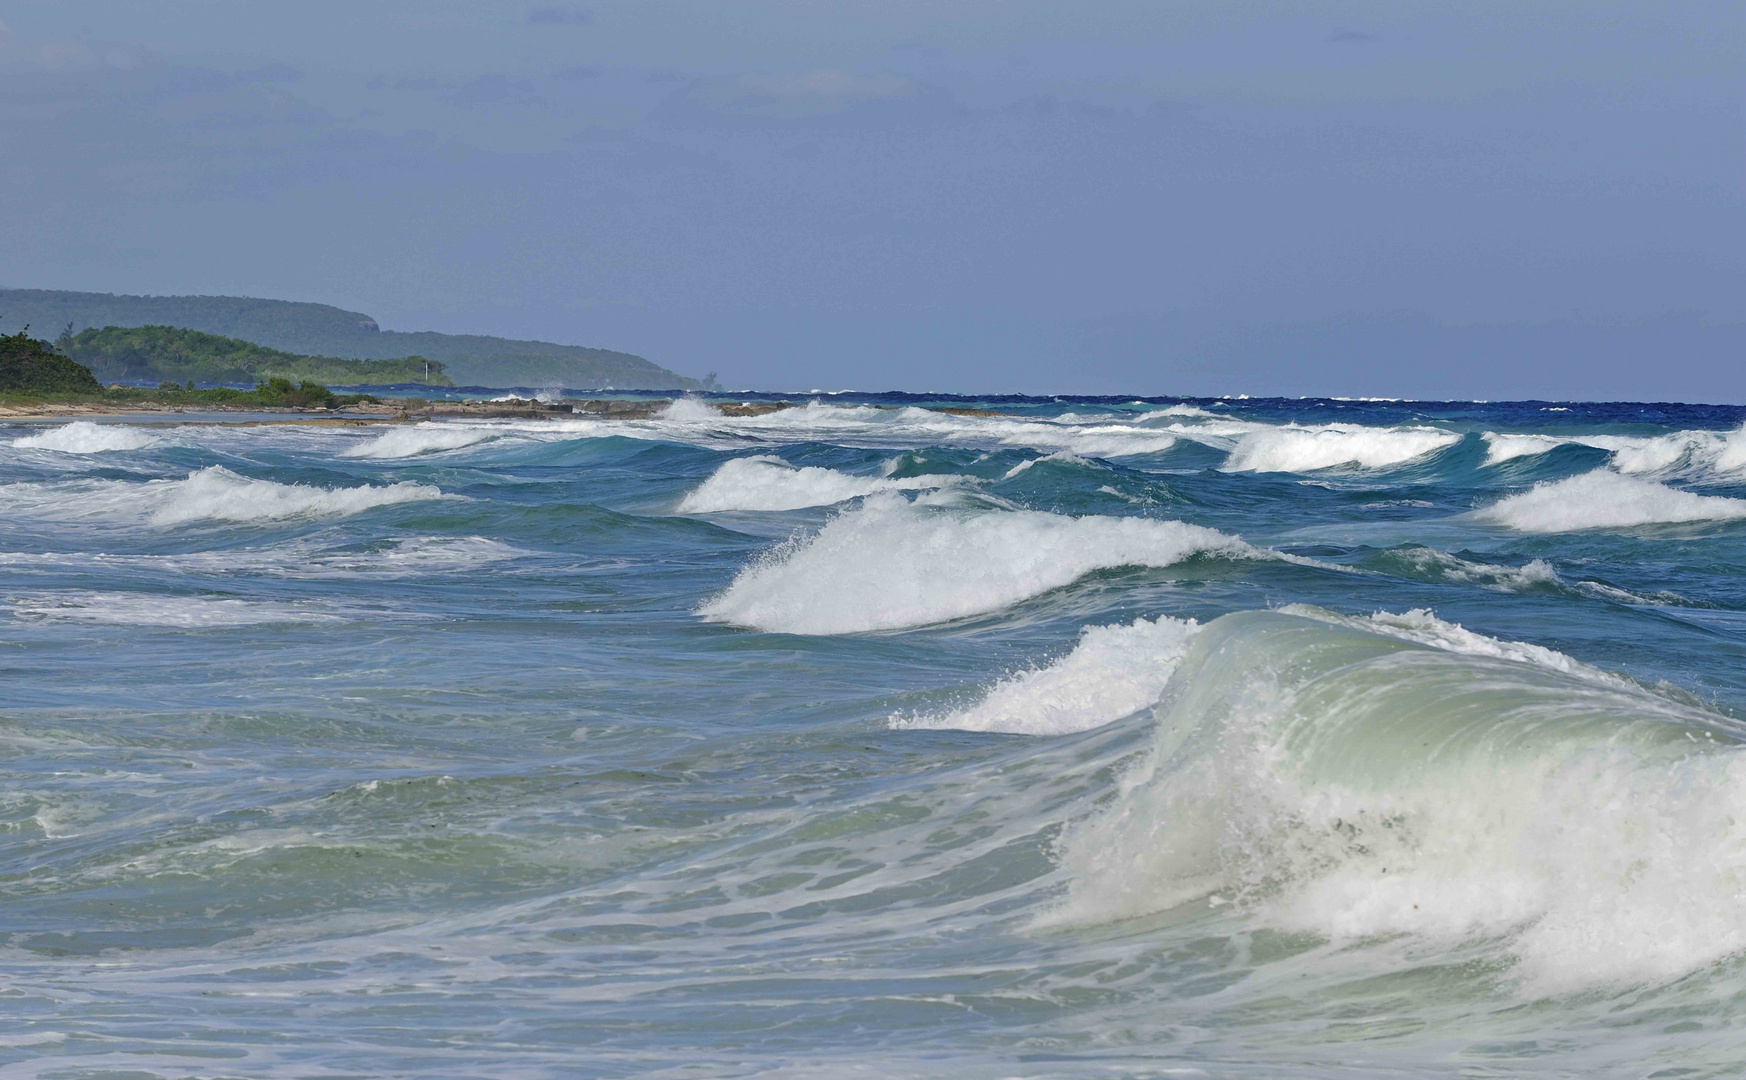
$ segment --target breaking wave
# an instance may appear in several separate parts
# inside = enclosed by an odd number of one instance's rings
[[[871,495],[861,507],[839,514],[815,534],[785,543],[745,568],[725,591],[704,604],[697,613],[709,619],[771,632],[837,634],[916,627],[991,612],[1069,584],[1094,571],[1125,566],[1167,567],[1203,553],[1256,556],[1259,550],[1213,529],[1171,521],[1091,516],[1077,518],[1036,511],[972,511],[909,502],[896,494]]]
[[[1155,703],[1162,693],[1190,636],[1199,628],[1195,621],[1160,617],[1154,620],[1139,619],[1128,625],[1085,627],[1074,650],[1050,665],[1016,673],[989,689],[977,704],[948,714],[893,717],[892,728],[947,729],[1039,735],[1060,735],[1098,727],[1130,715]]]
[[[1679,475],[1697,479],[1737,479],[1746,469],[1746,427],[1726,431],[1689,430],[1654,436],[1591,435],[1579,436],[1485,432],[1482,436],[1487,445],[1486,467],[1518,458],[1542,454],[1564,445],[1578,445],[1603,450],[1611,454],[1610,465],[1619,472],[1637,475]]]
[[[0,509],[19,517],[60,521],[133,520],[154,525],[172,525],[201,520],[250,521],[309,516],[344,516],[383,506],[449,497],[433,486],[412,482],[333,489],[247,478],[217,465],[192,472],[186,479],[137,482],[96,480],[0,485]]]
[[[1474,518],[1523,532],[1552,533],[1591,529],[1624,528],[1648,525],[1746,519],[1746,500],[1697,494],[1672,488],[1660,483],[1602,469],[1557,481],[1539,484],[1528,491],[1506,497],[1491,506],[1475,512]]]
[[[1384,428],[1353,425],[1336,425],[1318,428],[1272,427],[1251,431],[1239,437],[1222,468],[1228,472],[1261,472],[1304,473],[1346,466],[1374,469],[1401,464],[1452,446],[1461,440],[1460,434],[1433,428]]]
[[[503,428],[434,422],[425,422],[410,426],[396,426],[368,441],[348,448],[339,455],[349,458],[384,459],[404,458],[430,452],[462,448],[499,437],[503,432]]]
[[[783,511],[832,504],[881,492],[941,488],[957,482],[953,476],[922,476],[907,478],[880,478],[855,475],[816,466],[794,467],[776,457],[758,456],[727,460],[700,486],[687,494],[676,507],[678,513],[692,514],[731,511]]]
[[[141,430],[123,425],[99,424],[87,421],[76,421],[37,434],[14,439],[12,445],[18,448],[43,449],[65,453],[84,454],[141,449],[153,445],[159,441],[157,437]]]
[[[1551,650],[1484,637],[1421,612],[1361,619],[1295,608],[1224,615],[1190,638],[1157,710],[1155,746],[1109,808],[1070,828],[1060,849],[1071,883],[1066,900],[1043,924],[1096,923],[1196,904],[1247,910],[1259,923],[1352,944],[1395,936],[1497,953],[1521,991],[1535,996],[1591,986],[1666,982],[1746,950],[1746,763],[1736,723],[1712,711],[1674,701]]]

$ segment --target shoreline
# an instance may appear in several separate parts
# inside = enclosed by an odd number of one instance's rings
[[[216,405],[195,407],[155,402],[67,402],[0,405],[0,422],[130,418],[136,424],[319,424],[333,426],[360,426],[384,423],[407,423],[444,417],[474,418],[559,419],[570,417],[635,420],[652,418],[672,404],[674,399],[625,400],[619,399],[564,399],[550,403],[524,399],[505,401],[436,401],[419,398],[399,398],[372,404],[347,405],[336,409],[292,406]],[[798,401],[709,403],[709,407],[728,417],[757,416],[801,406]],[[927,411],[958,415],[991,416],[1003,414],[996,410],[935,407]]]

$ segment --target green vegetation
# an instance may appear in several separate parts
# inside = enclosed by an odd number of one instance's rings
[[[359,403],[379,403],[381,399],[369,394],[337,395],[326,386],[307,380],[295,384],[283,377],[268,377],[251,390],[228,388],[199,389],[166,381],[156,388],[113,386],[102,390],[102,400],[107,402],[185,405],[214,405],[311,408],[336,408]]]
[[[382,331],[370,316],[325,305],[236,297],[180,297],[134,296],[49,290],[0,289],[0,315],[42,326],[71,326],[72,332],[95,327],[173,326],[249,341],[294,355],[383,360],[415,354],[445,365],[447,375],[464,385],[687,390],[710,388],[632,354],[597,348],[486,336]],[[344,383],[347,379],[310,373],[274,371],[278,374]]]
[[[287,353],[242,340],[173,327],[154,325],[134,328],[87,329],[74,335],[69,328],[56,343],[59,350],[89,368],[95,376],[106,381],[159,379],[179,382],[232,383],[271,379],[288,379],[345,384],[377,384],[416,383],[445,386],[455,385],[443,372],[443,363],[416,356],[384,360],[349,360]]]
[[[102,392],[102,386],[86,368],[58,353],[48,343],[29,337],[27,326],[16,334],[0,337],[0,394],[15,395],[93,394]]]

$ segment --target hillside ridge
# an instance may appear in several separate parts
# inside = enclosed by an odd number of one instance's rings
[[[239,339],[288,353],[356,360],[385,360],[417,355],[442,362],[451,378],[463,385],[680,390],[701,388],[703,384],[635,355],[612,350],[487,335],[456,335],[430,331],[383,331],[371,316],[325,304],[231,296],[157,296],[9,288],[0,290],[0,327],[15,329],[28,323],[45,336],[105,327],[169,326]]]

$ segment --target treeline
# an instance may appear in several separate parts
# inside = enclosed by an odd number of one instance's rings
[[[72,333],[70,327],[54,342],[58,351],[83,365],[101,381],[169,381],[179,383],[257,383],[273,378],[341,385],[422,384],[440,386],[454,386],[440,362],[416,356],[379,360],[353,360],[288,353],[239,339],[174,327],[153,325],[133,328],[108,327]]]
[[[482,335],[382,331],[371,316],[326,305],[237,297],[183,296],[138,296],[28,289],[0,289],[0,314],[41,327],[72,326],[73,330],[110,327],[174,326],[256,343],[294,355],[371,360],[399,358],[414,354],[445,364],[445,374],[464,385],[642,389],[708,389],[714,383],[680,376],[640,356],[606,349]]]
[[[55,351],[48,343],[32,338],[26,327],[11,335],[0,335],[0,394],[37,396],[84,395],[102,393],[103,387],[87,368]]]

